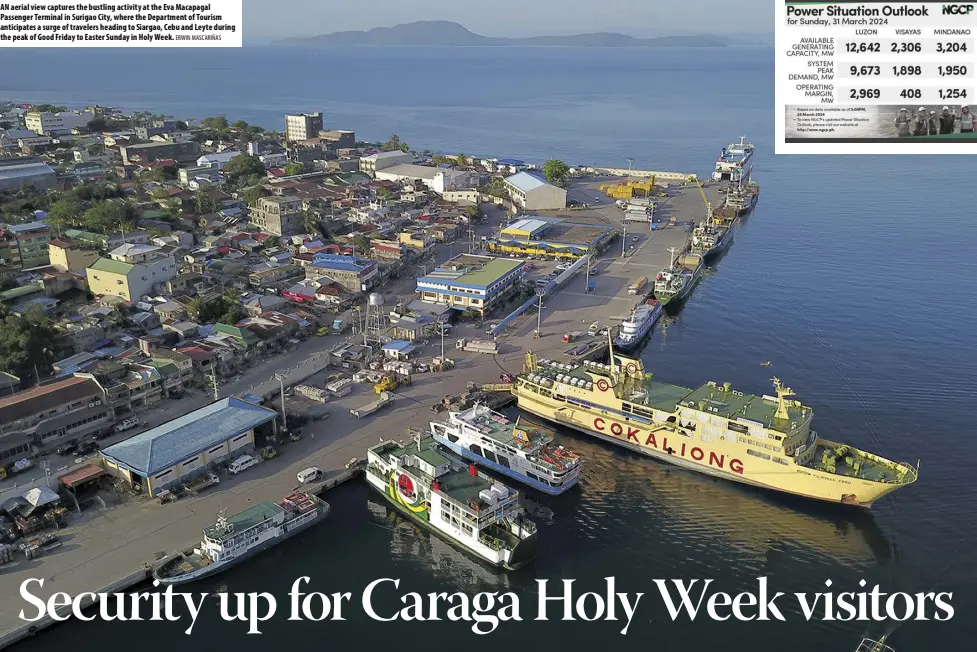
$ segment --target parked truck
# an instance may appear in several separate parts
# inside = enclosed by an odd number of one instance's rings
[[[629,287],[628,292],[630,296],[635,296],[646,286],[648,282],[648,278],[646,276],[638,279],[632,283]]]
[[[211,472],[208,472],[193,479],[186,483],[185,488],[187,492],[194,494],[219,483],[219,479],[217,475]]]
[[[392,401],[392,395],[388,392],[384,391],[379,396],[377,400],[366,405],[360,408],[355,408],[350,410],[351,415],[357,418],[361,418],[374,413],[388,403]]]
[[[338,318],[333,321],[332,326],[332,334],[339,335],[343,333],[346,327],[345,321],[341,318]]]
[[[461,338],[456,343],[456,349],[465,351],[492,354],[498,354],[498,347],[496,342],[487,340],[477,340],[465,338]]]

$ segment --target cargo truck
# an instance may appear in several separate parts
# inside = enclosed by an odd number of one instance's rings
[[[498,347],[495,342],[486,340],[477,340],[462,338],[456,342],[456,349],[466,351],[493,354],[498,354]]]
[[[641,277],[635,281],[629,286],[628,293],[629,295],[634,296],[638,295],[641,290],[647,285],[648,281],[648,277]]]

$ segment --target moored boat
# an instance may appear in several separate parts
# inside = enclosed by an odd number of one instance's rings
[[[324,519],[330,511],[330,505],[311,493],[293,492],[277,503],[261,502],[229,518],[221,511],[214,525],[204,529],[203,538],[197,546],[180,552],[164,559],[153,570],[153,577],[162,584],[181,584],[211,576],[228,569],[302,531]]]
[[[671,248],[671,263],[657,275],[654,285],[654,296],[662,306],[676,307],[683,303],[688,297],[701,278],[703,267],[703,257],[694,253],[685,253],[676,257],[677,249]]]
[[[564,447],[555,443],[551,431],[544,427],[518,418],[515,422],[479,403],[465,411],[449,413],[447,421],[430,423],[431,434],[437,442],[463,458],[551,495],[561,494],[577,484],[582,464],[581,457]]]
[[[888,494],[917,481],[919,468],[820,437],[811,428],[813,410],[794,399],[792,391],[773,378],[776,396],[756,396],[733,390],[729,383],[709,382],[695,390],[656,381],[644,369],[641,360],[612,353],[610,364],[588,362],[568,369],[566,364],[537,359],[529,352],[523,373],[519,375],[512,390],[522,410],[642,454],[689,469],[741,483],[820,500],[867,507]]]
[[[733,240],[733,228],[714,219],[713,223],[703,222],[696,226],[693,231],[690,243],[690,251],[695,254],[701,255],[704,260],[712,259],[727,249]]]
[[[735,183],[739,183],[748,177],[752,169],[752,159],[755,148],[753,144],[746,142],[745,137],[740,137],[739,143],[731,143],[723,149],[720,156],[717,160],[712,177],[714,181],[729,181]]]
[[[535,553],[536,525],[523,514],[519,493],[482,475],[474,465],[465,468],[440,452],[433,436],[418,433],[413,441],[405,445],[392,441],[385,441],[368,449],[367,483],[375,490],[383,495],[392,506],[412,521],[487,564],[514,571],[532,560]]]
[[[614,346],[623,351],[634,351],[650,332],[661,316],[663,305],[656,299],[651,299],[639,305],[621,324],[618,334],[613,341]]]

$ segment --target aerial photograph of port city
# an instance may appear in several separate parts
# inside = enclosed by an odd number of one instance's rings
[[[0,80],[0,649],[33,652],[129,645],[150,652],[184,646],[464,646],[558,645],[567,649],[900,652],[972,648],[977,585],[973,424],[977,276],[973,165],[961,156],[776,155],[773,10],[766,1],[690,0],[687,7],[575,0],[446,5],[427,1],[363,3],[243,0],[244,47],[3,47]],[[948,134],[965,133],[971,107],[953,106]]]

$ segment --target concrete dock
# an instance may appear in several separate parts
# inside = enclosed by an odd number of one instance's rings
[[[561,335],[568,330],[583,330],[594,320],[608,325],[610,318],[627,315],[636,298],[627,296],[628,285],[639,276],[652,276],[669,262],[669,248],[684,246],[689,221],[705,217],[705,205],[697,187],[675,185],[657,214],[664,222],[656,231],[645,225],[628,224],[626,245],[636,247],[632,255],[621,258],[619,241],[599,258],[595,292],[588,294],[583,274],[579,274],[557,293],[544,299],[541,339],[533,338],[537,317],[532,311],[519,318],[499,337],[500,353],[494,356],[456,351],[453,342],[458,337],[484,338],[482,324],[458,325],[445,345],[457,366],[446,373],[416,375],[412,385],[395,391],[393,404],[362,420],[351,417],[349,411],[377,399],[372,385],[357,385],[351,394],[327,403],[331,418],[304,425],[304,438],[281,447],[281,454],[190,498],[163,505],[153,500],[124,495],[120,503],[69,517],[69,526],[58,533],[65,545],[36,560],[16,562],[0,570],[0,649],[34,633],[40,627],[19,621],[18,615],[25,606],[19,595],[21,582],[30,578],[45,578],[44,589],[31,588],[42,599],[61,591],[71,594],[123,590],[145,579],[148,568],[163,555],[194,544],[222,508],[237,513],[255,502],[278,499],[297,487],[296,472],[317,465],[331,484],[349,477],[344,465],[353,458],[364,459],[367,448],[382,438],[403,438],[409,427],[425,429],[433,416],[430,408],[450,390],[457,394],[467,381],[497,383],[501,372],[519,373],[525,353],[530,350],[558,359],[567,348]],[[267,389],[276,368],[294,365],[292,383],[310,376],[310,382],[322,381],[324,357],[315,355],[337,341],[332,338],[311,338],[297,351],[267,362],[251,370],[247,376],[223,388],[222,395]],[[620,228],[623,212],[597,190],[609,178],[591,178],[571,184],[569,198],[582,203],[595,204],[594,208],[560,211],[559,216],[583,223],[590,221]],[[184,400],[168,402],[145,416],[153,426],[214,400],[200,392]],[[421,347],[421,356],[428,357],[440,354],[440,340],[432,340]],[[719,190],[710,184],[704,189],[711,202],[718,206]]]

